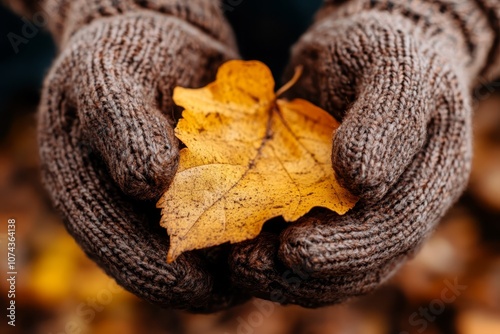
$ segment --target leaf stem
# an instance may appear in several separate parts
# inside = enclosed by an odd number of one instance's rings
[[[291,80],[290,80],[276,92],[276,96],[277,98],[284,93],[289,90],[292,86],[296,84],[303,72],[303,66],[300,65],[295,68],[295,72]]]

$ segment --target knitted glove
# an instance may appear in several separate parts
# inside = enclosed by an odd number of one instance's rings
[[[214,311],[239,301],[239,297],[234,297],[227,283],[227,254],[223,261],[212,263],[200,254],[186,254],[170,265],[165,262],[169,243],[165,230],[158,226],[159,216],[150,214],[155,212],[154,203],[170,183],[178,164],[178,144],[172,129],[174,106],[171,97],[174,86],[199,86],[211,79],[221,62],[237,56],[230,31],[216,2],[208,0],[185,1],[79,0],[47,1],[45,9],[55,15],[50,18],[50,27],[62,50],[45,81],[39,115],[39,139],[43,180],[54,203],[64,216],[66,227],[86,253],[123,287],[147,301],[167,307],[184,308],[199,311]]]
[[[362,199],[352,211],[342,217],[320,209],[277,233],[262,233],[259,238],[234,246],[231,265],[234,283],[260,297],[283,303],[293,303],[311,307],[335,303],[373,290],[393,273],[403,261],[416,251],[446,211],[465,189],[471,165],[471,102],[470,89],[481,73],[500,73],[499,68],[489,68],[487,62],[499,64],[498,48],[500,7],[498,0],[487,1],[483,0],[354,0],[337,7],[330,3],[321,11],[316,22],[293,49],[291,69],[301,63],[306,70],[296,93],[317,103],[343,121],[334,136],[332,158],[333,168],[343,185]]]

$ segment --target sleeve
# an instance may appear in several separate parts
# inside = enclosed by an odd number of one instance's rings
[[[44,15],[48,22],[48,28],[59,45],[64,44],[66,40],[80,28],[98,18],[113,16],[135,11],[153,11],[177,17],[190,23],[223,43],[230,45],[234,44],[233,36],[224,18],[221,2],[216,0],[100,0],[2,0],[15,11],[30,18],[34,14]]]
[[[465,70],[470,77],[473,84],[482,83],[500,78],[500,0],[325,0],[325,4],[318,14],[317,21],[329,16],[338,19],[351,17],[368,12],[390,12],[396,19],[403,18],[412,22],[421,29],[425,31],[430,41],[441,39],[440,45],[449,45],[446,49],[439,50],[448,57],[453,57],[456,52],[463,52],[468,56],[464,58],[463,65]],[[444,37],[449,43],[441,43]]]

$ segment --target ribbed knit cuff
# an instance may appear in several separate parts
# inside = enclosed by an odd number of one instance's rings
[[[482,74],[485,78],[489,80],[500,79],[500,0],[475,0],[480,6],[486,14],[489,23],[492,29],[496,32],[492,47],[489,55],[487,61],[487,66]]]
[[[148,10],[174,16],[190,23],[221,42],[230,46],[234,45],[234,38],[223,14],[220,0],[6,0],[11,7],[23,13],[42,11],[48,20],[48,27],[58,44],[64,44],[67,39],[78,30],[95,19],[113,16],[136,11]]]
[[[428,45],[446,45],[450,47],[441,47],[436,51],[451,61],[455,61],[460,67],[465,69],[471,81],[484,80],[491,80],[500,75],[500,51],[499,47],[500,31],[500,0],[325,0],[325,5],[318,15],[318,21],[328,16],[339,19],[353,16],[361,12],[376,11],[382,11],[389,12],[412,21],[424,34]],[[442,43],[443,39],[447,39],[446,43]],[[437,39],[440,43],[434,43]]]

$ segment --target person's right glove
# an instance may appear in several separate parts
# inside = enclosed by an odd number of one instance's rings
[[[333,139],[332,163],[336,174],[344,186],[361,199],[354,209],[344,216],[318,211],[288,226],[278,234],[264,233],[257,238],[234,246],[232,257],[233,281],[257,296],[283,303],[292,303],[312,307],[335,303],[371,291],[388,278],[404,260],[414,253],[465,188],[471,166],[471,88],[481,73],[487,73],[487,61],[499,61],[498,49],[500,6],[497,1],[425,0],[354,0],[335,8],[330,4],[323,9],[317,21],[293,49],[291,68],[303,64],[305,73],[297,88],[298,95],[311,100],[343,120]]]
[[[47,8],[51,8],[50,28],[61,50],[45,81],[39,112],[39,139],[43,181],[55,205],[62,212],[66,227],[85,252],[91,258],[122,286],[147,301],[164,307],[209,312],[228,307],[245,299],[245,294],[232,290],[227,277],[227,254],[222,252],[208,256],[201,251],[185,254],[172,264],[165,263],[169,242],[166,230],[160,227],[154,204],[167,188],[176,171],[179,159],[178,143],[173,130],[175,106],[172,100],[174,86],[198,87],[209,82],[222,62],[238,56],[230,28],[224,19],[218,1],[200,0],[186,2],[178,0],[137,1],[133,0],[46,0]]]

